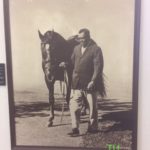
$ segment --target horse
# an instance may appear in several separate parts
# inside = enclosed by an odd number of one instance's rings
[[[71,62],[71,56],[73,52],[75,46],[79,44],[78,36],[76,35],[72,36],[67,40],[62,37],[59,33],[55,32],[52,30],[53,31],[48,31],[43,34],[39,31],[38,31],[41,42],[42,62],[42,66],[45,77],[45,81],[48,89],[49,91],[49,100],[50,114],[48,127],[50,127],[53,125],[54,115],[54,84],[56,80],[63,81],[65,80],[65,78],[64,74],[66,74],[68,81],[66,85],[67,85],[67,92],[65,97],[66,99],[67,104],[69,104],[71,90],[71,86],[72,74],[73,68]],[[101,97],[107,96],[106,95],[105,86],[104,81],[103,74],[101,75],[100,73],[99,80],[100,88],[100,93]],[[87,106],[86,98],[83,98],[83,105],[82,107],[81,114],[85,114]],[[63,65],[61,64],[64,63]]]
[[[39,31],[38,30],[39,37],[41,41],[42,62],[42,66],[45,77],[45,81],[49,92],[49,100],[50,114],[48,127],[50,127],[53,125],[54,115],[54,84],[56,80],[63,81],[64,81],[64,75],[65,71],[68,79],[67,90],[66,98],[67,104],[69,104],[71,89],[71,78],[72,74],[71,59],[71,55],[73,51],[75,46],[79,44],[78,40],[77,39],[77,35],[71,37],[67,40],[62,37],[61,35],[54,31],[48,31],[43,34]],[[65,62],[65,69],[59,65],[63,62]]]

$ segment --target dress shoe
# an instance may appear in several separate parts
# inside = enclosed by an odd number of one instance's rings
[[[75,137],[79,135],[80,133],[78,128],[75,128],[71,130],[73,131],[67,134],[71,136],[71,137]]]

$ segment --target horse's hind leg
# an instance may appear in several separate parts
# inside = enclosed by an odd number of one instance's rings
[[[49,116],[50,114],[49,118],[49,122],[48,127],[51,127],[53,125],[54,115],[54,84],[55,83],[49,85],[49,103],[50,113]]]
[[[86,97],[83,95],[83,102],[81,110],[81,114],[82,116],[86,115],[86,110],[88,107],[88,105]]]
[[[68,105],[70,101],[71,88],[71,85],[68,85],[67,90],[66,101]]]
[[[67,85],[67,90],[66,101],[69,106],[71,92],[71,83],[72,79],[71,76],[71,72],[68,71],[67,74],[68,78],[67,76],[68,80]]]

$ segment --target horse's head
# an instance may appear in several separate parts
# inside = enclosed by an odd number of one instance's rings
[[[38,31],[41,42],[42,59],[43,69],[45,73],[46,73],[46,69],[48,72],[47,74],[51,74],[51,75],[55,76],[56,71],[58,70],[59,64],[60,63],[66,59],[66,53],[65,55],[67,48],[67,42],[61,35],[56,32],[52,31],[48,31],[44,34],[43,34],[39,31]]]
[[[51,48],[52,50],[52,47],[54,44],[55,32],[53,31],[48,31],[44,34],[43,34],[39,31],[38,31],[41,42],[41,46],[43,50],[44,49]]]
[[[43,34],[39,31],[38,31],[40,39],[41,39],[41,43],[42,49],[46,49],[49,48],[49,50],[51,53],[54,49],[55,51],[55,52],[60,50],[60,47],[62,50],[63,46],[64,45],[66,44],[66,40],[59,34],[56,32],[55,33],[52,29],[52,31],[48,31],[44,34]]]

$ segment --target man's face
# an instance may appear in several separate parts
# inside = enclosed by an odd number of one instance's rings
[[[83,46],[84,47],[86,47],[89,41],[89,37],[83,32],[79,33],[78,37],[79,41]]]

